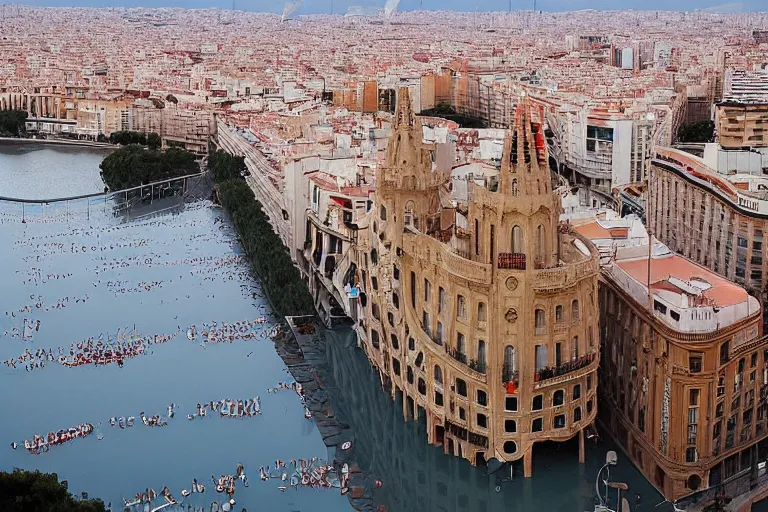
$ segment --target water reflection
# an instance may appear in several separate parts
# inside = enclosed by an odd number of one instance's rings
[[[356,436],[356,458],[361,467],[385,483],[384,487],[374,490],[374,500],[384,504],[391,511],[427,510],[445,512],[484,511],[592,511],[594,501],[594,480],[608,450],[618,450],[609,440],[588,448],[586,465],[578,464],[576,444],[548,445],[536,451],[534,461],[534,477],[530,479],[518,478],[511,482],[502,483],[500,492],[496,493],[497,475],[488,476],[485,469],[472,467],[464,460],[444,455],[441,448],[428,445],[424,428],[413,421],[406,423],[387,393],[383,391],[377,374],[371,368],[364,354],[355,347],[354,334],[345,327],[326,332],[329,368],[322,370],[321,375],[335,403],[336,415],[340,421],[350,424]],[[612,469],[611,480],[629,483],[631,510],[672,510],[669,506],[654,507],[663,499],[642,477],[625,456],[619,452],[619,465]],[[640,495],[639,506],[635,506],[636,494]]]
[[[327,451],[313,422],[304,418],[304,409],[295,393],[267,393],[267,389],[290,379],[269,338],[238,339],[230,343],[203,343],[201,334],[189,341],[186,327],[254,320],[270,313],[258,283],[251,279],[225,215],[206,202],[196,202],[171,210],[164,209],[179,204],[177,199],[160,200],[139,218],[113,215],[109,198],[57,204],[28,206],[23,224],[19,204],[0,202],[0,230],[3,292],[0,296],[0,362],[29,351],[66,349],[89,338],[114,336],[118,329],[145,335],[181,333],[166,342],[150,345],[145,354],[125,360],[122,368],[115,363],[70,368],[49,360],[41,370],[26,372],[23,367],[0,366],[0,399],[6,411],[0,424],[0,471],[18,467],[58,473],[78,495],[83,490],[121,510],[122,499],[150,487],[158,491],[167,485],[178,500],[195,478],[209,487],[205,495],[192,495],[184,504],[206,505],[225,496],[214,493],[211,476],[233,474],[239,462],[244,464],[250,480],[250,487],[237,486],[237,508],[260,509],[278,512],[350,510],[349,502],[337,490],[291,489],[282,494],[273,482],[261,483],[257,469],[278,459],[327,458]],[[93,423],[97,433],[58,446],[36,457],[9,443],[85,422]],[[222,419],[218,415],[188,420],[197,403],[222,398],[239,399],[261,395],[261,416]],[[163,416],[172,402],[179,407],[166,427],[147,427],[140,421],[140,413]],[[135,416],[135,425],[125,429],[109,426],[109,418]],[[41,326],[26,339],[11,334],[39,321]]]

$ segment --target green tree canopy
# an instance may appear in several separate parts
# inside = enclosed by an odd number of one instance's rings
[[[219,150],[209,152],[208,163],[208,169],[213,172],[214,179],[218,182],[222,182],[227,180],[240,178],[246,169],[245,161],[243,156],[235,156],[225,151]]]
[[[199,172],[199,166],[193,154],[183,149],[175,148],[170,148],[164,151],[153,149],[148,149],[136,144],[131,144],[115,151],[106,157],[100,165],[102,179],[110,190],[114,191]]]
[[[678,130],[678,141],[682,143],[703,143],[712,142],[714,139],[714,132],[715,126],[713,121],[708,120],[689,123],[685,123],[681,124]]]
[[[27,112],[19,110],[9,110],[5,111],[0,111],[0,136],[9,137],[18,137],[25,132],[25,123],[28,117]]]
[[[143,146],[147,146],[151,149],[159,149],[162,144],[161,136],[154,132],[147,133],[135,131],[117,131],[110,134],[109,138],[109,142],[113,144],[117,144],[125,146],[133,144],[138,144]]]
[[[31,511],[50,512],[105,512],[104,503],[99,499],[76,500],[59,481],[56,473],[43,473],[15,469],[12,473],[0,472],[0,509],[4,512],[27,512]]]
[[[256,199],[252,190],[240,176],[239,166],[244,164],[241,157],[235,157],[222,151],[218,151],[209,155],[209,165],[214,162],[213,170],[222,204],[231,218],[244,249],[249,258],[254,272],[262,282],[276,311],[282,315],[301,315],[314,314],[314,307],[312,299],[298,269],[294,265],[287,249],[279,236],[275,233],[268,216],[263,210],[260,202]],[[225,180],[218,179],[224,176],[236,176]],[[217,176],[216,169],[220,171]]]
[[[445,103],[441,103],[430,109],[424,110],[418,114],[421,116],[437,117],[453,121],[463,128],[487,128],[487,123],[479,118],[462,114],[455,110],[451,105]]]

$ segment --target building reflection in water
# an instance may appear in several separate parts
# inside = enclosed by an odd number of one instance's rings
[[[388,512],[429,511],[441,512],[528,511],[593,511],[595,477],[604,460],[606,451],[615,449],[619,454],[619,464],[611,470],[611,481],[625,481],[630,488],[628,497],[633,510],[662,512],[673,510],[670,504],[655,507],[664,499],[640,474],[612,441],[605,439],[588,446],[586,465],[579,464],[575,455],[579,451],[576,442],[544,444],[535,451],[533,479],[522,478],[522,467],[517,468],[515,480],[501,483],[501,492],[496,492],[497,480],[510,473],[488,476],[485,468],[471,466],[466,460],[445,455],[441,447],[428,445],[424,426],[413,421],[405,422],[402,413],[381,386],[378,375],[371,367],[362,351],[356,348],[355,334],[350,329],[342,327],[331,331],[325,331],[328,368],[317,369],[333,403],[336,419],[350,426],[355,436],[355,459],[362,469],[383,482],[385,486],[374,490],[374,502],[386,505]]]

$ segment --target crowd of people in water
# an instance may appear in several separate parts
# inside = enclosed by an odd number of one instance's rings
[[[204,343],[230,343],[241,340],[247,340],[259,338],[264,339],[274,336],[275,332],[273,327],[265,328],[269,323],[269,319],[266,315],[252,320],[239,321],[231,324],[224,322],[220,324],[215,321],[211,323],[204,322],[199,331],[196,325],[192,325],[187,331],[187,336],[190,341],[195,341],[199,339]]]
[[[212,414],[217,414],[221,417],[240,418],[256,416],[261,414],[261,401],[259,395],[253,398],[241,400],[232,400],[228,398],[217,401],[211,401],[207,403],[198,403],[195,412],[186,416],[191,421],[197,417],[202,418],[207,416],[209,412]]]
[[[276,478],[281,482],[277,489],[284,492],[290,487],[296,489],[300,487],[319,488],[338,488],[343,496],[349,491],[349,466],[345,463],[338,468],[315,457],[308,460],[302,459],[293,459],[287,464],[281,459],[276,460],[273,467],[262,465],[259,469],[260,479],[265,482]],[[380,481],[376,481],[375,485],[382,486]]]
[[[195,283],[214,281],[233,282],[257,309],[256,318],[231,323],[212,321],[184,328],[178,325],[175,332],[151,335],[140,334],[135,328],[103,333],[66,346],[44,348],[29,344],[19,356],[5,359],[5,366],[14,370],[34,371],[53,365],[71,367],[115,364],[121,367],[127,360],[152,353],[154,345],[166,343],[186,333],[188,340],[200,345],[273,338],[283,334],[268,311],[260,285],[252,281],[247,262],[242,254],[205,255],[204,247],[207,242],[221,243],[218,233],[186,234],[158,241],[138,235],[145,227],[164,226],[181,232],[201,222],[197,221],[182,223],[155,218],[104,228],[65,228],[56,233],[19,238],[14,244],[27,253],[21,258],[27,267],[15,272],[26,289],[43,285],[68,287],[73,276],[51,264],[54,258],[72,258],[76,255],[90,261],[86,287],[93,296],[76,294],[50,301],[41,293],[29,293],[29,299],[6,312],[5,335],[28,341],[24,334],[40,332],[42,323],[47,331],[52,323],[43,314],[85,303],[99,302],[102,296],[115,296],[159,290],[181,280]],[[313,460],[298,459],[290,466],[277,460],[274,469],[262,468],[269,480],[276,478],[285,483],[279,487],[339,488],[345,493],[348,471]],[[210,415],[233,418],[245,418],[262,415],[261,398],[256,397],[243,399],[224,399],[196,404],[195,411],[185,416],[190,420]],[[33,437],[20,443],[32,453],[44,453],[52,446],[90,435],[94,430],[99,441],[103,439],[101,423],[84,423],[76,427]],[[146,427],[166,427],[171,423],[178,405],[170,404],[166,414],[140,414],[111,417],[104,423],[120,429],[133,428],[138,418]],[[236,484],[249,485],[241,463],[234,474],[212,477],[212,486],[219,493],[227,495],[233,507]],[[162,498],[169,504],[179,503],[165,486],[159,493],[149,488],[125,504],[130,507]],[[130,268],[173,268],[169,272],[179,271],[170,279],[159,279],[155,275],[132,281],[124,270]],[[280,382],[267,393],[285,390],[296,392],[304,407],[306,419],[312,417],[305,400],[303,386],[296,382]],[[193,479],[191,490],[181,490],[182,498],[205,492],[206,486]],[[172,257],[170,247],[184,242],[187,248],[185,257]],[[119,240],[109,233],[126,233],[131,230],[130,236]],[[51,219],[29,217],[29,222],[47,222]],[[143,248],[142,255],[135,255],[138,248]],[[220,231],[232,229],[222,224]],[[12,441],[11,446],[15,450],[18,444]],[[176,299],[185,297],[182,291]]]
[[[59,347],[55,349],[38,349],[33,352],[27,347],[20,356],[7,359],[2,362],[8,367],[15,369],[23,368],[27,371],[34,371],[45,367],[47,363],[53,362],[69,367],[75,367],[85,365],[104,365],[116,363],[120,366],[127,360],[149,352],[151,346],[165,343],[174,339],[182,330],[178,325],[175,333],[143,336],[134,330],[118,330],[116,335],[100,333],[98,337],[71,344],[69,348]],[[273,338],[280,333],[279,329],[270,325],[267,317],[263,316],[255,319],[239,321],[232,323],[214,321],[210,323],[204,322],[200,333],[194,324],[187,329],[187,338],[191,341],[200,341],[204,343],[218,343],[244,340]]]
[[[23,441],[24,448],[34,455],[49,451],[48,450],[52,447],[78,438],[85,437],[94,431],[94,426],[88,423],[84,423],[73,427],[53,432],[49,432],[45,435],[34,434],[32,439]],[[17,447],[17,443],[12,441],[11,446],[15,450]]]
[[[243,463],[238,463],[235,474],[221,475],[217,478],[213,474],[211,477],[212,485],[216,492],[220,494],[226,494],[228,499],[223,503],[221,511],[229,511],[236,503],[234,497],[236,490],[238,480],[246,488],[249,486]],[[149,510],[147,506],[160,497],[163,498],[167,505],[173,505],[179,503],[173,496],[167,486],[164,486],[159,494],[152,488],[147,488],[143,491],[137,492],[132,500],[123,499],[124,506],[124,510],[128,511],[132,510],[136,507],[145,510]],[[190,489],[183,489],[180,494],[184,499],[194,494],[202,494],[206,492],[206,486],[195,478],[192,482]],[[165,507],[161,506],[151,510],[159,510]]]

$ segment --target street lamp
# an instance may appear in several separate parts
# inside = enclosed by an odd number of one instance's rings
[[[616,452],[611,450],[607,452],[605,464],[599,470],[596,478],[595,487],[597,495],[600,501],[600,505],[605,506],[605,501],[601,494],[599,485],[602,472],[607,470],[606,478],[603,481],[605,488],[605,495],[607,500],[608,494],[608,483],[610,476],[610,466],[614,466],[617,464],[618,460]]]

